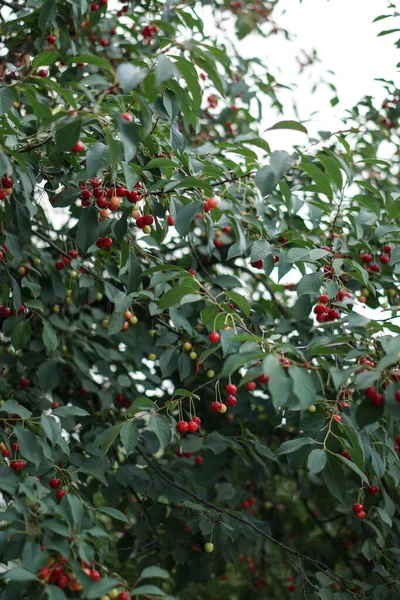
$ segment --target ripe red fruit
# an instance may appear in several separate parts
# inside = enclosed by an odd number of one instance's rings
[[[372,272],[376,272],[376,273],[380,272],[380,268],[379,265],[375,264],[372,264],[370,267],[370,268]]]
[[[365,389],[365,396],[371,400],[373,400],[375,399],[377,395],[377,391],[374,387],[370,386]]]
[[[136,191],[129,191],[131,192],[127,192],[127,198],[128,202],[133,203],[135,203],[139,201],[140,197]]]
[[[96,204],[99,208],[104,209],[108,208],[109,204],[108,199],[103,196],[97,197]]]
[[[254,382],[248,382],[247,385],[247,389],[250,391],[254,391],[256,388],[256,383]]]
[[[143,229],[145,226],[144,222],[143,217],[138,217],[140,218],[136,219],[136,226],[141,229]]]
[[[333,418],[337,423],[341,423],[342,419],[340,415],[335,414],[334,416],[333,414]]]
[[[68,585],[69,581],[69,577],[68,574],[64,573],[58,578],[57,585],[60,588],[64,588]]]
[[[154,222],[154,217],[151,215],[144,215],[143,218],[143,222],[145,226],[148,225],[152,225]]]
[[[196,432],[199,426],[194,420],[190,420],[188,424],[188,431],[191,432]]]
[[[177,429],[180,433],[184,433],[188,431],[189,430],[189,426],[187,422],[183,421],[179,421],[177,424]]]
[[[28,379],[26,378],[21,378],[19,382],[19,384],[21,387],[25,387],[29,386],[30,383]]]
[[[76,153],[82,153],[84,150],[84,146],[83,142],[79,140],[71,149],[71,152]]]
[[[92,192],[90,190],[84,189],[81,193],[81,198],[82,198],[86,200],[90,199],[92,196]]]
[[[192,421],[196,423],[197,423],[198,426],[202,425],[201,424],[201,419],[199,417],[195,416],[193,418],[192,416]]]
[[[195,457],[195,464],[200,465],[202,465],[204,462],[204,458],[200,456],[196,456],[198,457]]]
[[[124,197],[127,195],[128,191],[124,186],[117,186],[116,191],[116,195],[119,197]]]
[[[317,315],[323,315],[328,310],[326,305],[322,304],[317,304],[314,308],[313,312]]]
[[[38,72],[38,76],[42,77],[43,78],[47,77],[48,75],[48,71],[45,69],[39,69]]]
[[[131,600],[131,597],[129,593],[127,592],[121,592],[118,596],[118,600]]]
[[[370,400],[371,402],[374,406],[380,406],[384,404],[384,398],[382,394],[377,394],[375,398]]]
[[[13,187],[14,183],[12,179],[13,178],[6,177],[4,177],[1,179],[2,187],[6,189],[10,189]]]
[[[51,571],[47,568],[46,567],[42,567],[38,572],[38,577],[41,579],[47,579],[50,575]]]
[[[170,226],[174,226],[175,223],[173,217],[170,215],[168,215],[168,225]]]
[[[55,495],[56,495],[57,500],[61,500],[66,494],[67,492],[64,490],[57,490]]]
[[[218,202],[215,198],[211,198],[208,200],[208,204],[211,209],[214,208],[216,208],[218,204]]]
[[[67,257],[63,257],[62,261],[64,264],[64,265],[68,266],[70,264],[71,260]]]
[[[235,396],[231,395],[229,395],[226,400],[226,404],[230,407],[232,407],[236,406],[237,402],[237,400]]]
[[[390,260],[390,256],[385,254],[380,256],[380,262],[385,265],[389,264]]]
[[[7,196],[6,192],[2,189],[0,189],[0,200],[5,200]]]
[[[390,245],[389,244],[385,244],[382,249],[382,252],[386,254],[391,254],[391,250],[392,250]]]
[[[62,260],[61,261],[57,261],[55,264],[55,268],[58,270],[63,270],[65,266]]]
[[[101,181],[98,177],[94,177],[90,179],[90,183],[94,189],[100,187],[101,183]]]
[[[210,404],[210,408],[213,412],[217,412],[219,413],[221,409],[222,405],[220,402],[213,402]]]
[[[251,506],[250,505],[248,501],[246,500],[244,501],[242,501],[241,504],[242,508],[246,510],[247,509]]]
[[[356,512],[356,517],[361,520],[365,519],[366,518],[366,514],[363,510],[361,511],[357,513]]]
[[[99,238],[96,243],[97,247],[98,247],[101,249],[107,249],[111,247],[112,245],[112,239],[109,237],[105,237],[103,238]]]
[[[96,11],[99,9],[99,5],[96,3],[91,3],[90,6],[91,11],[95,12]]]
[[[13,442],[11,445],[12,450],[15,451],[19,451],[20,449],[20,447],[18,443],[17,442]]]
[[[225,388],[226,392],[229,394],[235,394],[237,391],[237,386],[233,384],[227,384]]]
[[[351,456],[348,451],[344,450],[341,453],[342,456],[348,460],[352,461]]]
[[[22,460],[14,460],[10,462],[10,466],[13,470],[17,472],[23,469],[25,465],[25,462]]]
[[[359,503],[355,503],[352,508],[354,512],[354,513],[358,513],[362,511],[363,511],[363,505]]]
[[[269,382],[270,377],[268,375],[260,374],[262,375],[258,376],[258,381],[263,384],[265,384]]]
[[[214,246],[217,248],[221,248],[223,245],[222,240],[218,239],[214,241]]]
[[[334,320],[339,318],[339,312],[335,309],[329,309],[328,314],[328,319],[330,320]]]
[[[400,435],[396,435],[396,444],[400,444]]]
[[[52,35],[49,35],[47,38],[48,43],[53,44],[56,42],[56,36]]]
[[[51,478],[49,482],[49,486],[53,489],[57,489],[59,488],[61,484],[61,480],[57,478]]]
[[[133,116],[131,114],[127,113],[123,113],[120,115],[122,119],[128,122],[132,122],[133,120]]]
[[[250,263],[253,268],[262,269],[263,267],[263,259],[256,261]]]
[[[398,402],[400,402],[400,390],[397,390],[395,393],[395,400]]]
[[[213,332],[209,334],[209,338],[210,342],[214,343],[218,343],[220,339],[220,334],[217,332]]]
[[[78,256],[78,251],[76,250],[72,250],[70,251],[69,252],[69,256],[71,256],[71,258],[76,259]]]
[[[6,448],[2,450],[2,456],[6,458],[10,456],[11,452],[10,454],[10,451]]]
[[[229,234],[231,231],[231,226],[224,226],[223,228],[222,226],[222,231],[225,233]]]
[[[203,205],[204,212],[208,213],[211,209],[208,202],[204,202]]]
[[[91,570],[90,573],[90,578],[95,581],[99,581],[101,578],[101,574],[96,570]]]
[[[329,298],[327,294],[322,294],[319,298],[319,302],[322,304],[327,304],[329,302]]]
[[[289,585],[288,589],[289,593],[293,593],[297,588],[296,589],[296,585],[292,584],[290,585]]]
[[[376,495],[379,491],[378,487],[374,486],[370,486],[368,490],[371,495]]]
[[[368,253],[363,253],[365,254],[361,254],[361,260],[366,264],[371,262],[373,258],[373,256],[372,255]]]

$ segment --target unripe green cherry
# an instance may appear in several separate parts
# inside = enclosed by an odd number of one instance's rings
[[[209,542],[205,544],[204,547],[205,552],[210,553],[212,553],[214,549],[214,544],[210,542]]]
[[[148,360],[153,361],[154,361],[158,358],[157,357],[154,353],[150,353],[148,356]]]
[[[97,296],[96,298],[99,303],[103,298],[103,295],[100,291],[99,293],[98,291]]]
[[[215,371],[211,369],[209,369],[206,374],[207,374],[207,377],[212,378],[215,376]]]
[[[197,357],[197,353],[193,351],[194,352],[190,352],[189,356],[191,360],[195,360]]]
[[[156,333],[156,331],[152,329],[153,330],[149,330],[149,333],[150,337],[154,337]]]
[[[316,412],[316,406],[313,404],[309,406],[307,410],[308,410],[308,412],[312,414]]]

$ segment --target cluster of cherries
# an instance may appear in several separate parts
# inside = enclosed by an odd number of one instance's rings
[[[176,452],[176,456],[179,458],[191,458],[192,456],[192,452],[182,452],[179,448]],[[202,465],[204,462],[204,458],[201,456],[196,456],[194,460],[195,464],[200,465]]]
[[[60,501],[67,493],[64,489],[59,489],[61,485],[61,480],[58,478],[53,478],[49,480],[49,485],[52,489],[56,490],[55,497],[56,495],[56,499]]]
[[[58,270],[62,270],[66,267],[64,266],[69,266],[71,262],[71,259],[76,259],[78,256],[78,251],[76,250],[72,250],[68,253],[70,257],[69,259],[67,256],[63,256],[60,260],[55,263],[55,268]]]
[[[5,319],[16,314],[20,315],[24,314],[26,309],[24,305],[21,305],[21,306],[17,312],[15,309],[8,308],[2,305],[0,305],[0,318],[1,316],[4,320]]]
[[[185,433],[189,432],[193,433],[196,432],[201,424],[201,420],[198,416],[193,416],[190,421],[184,421],[182,420],[178,421],[176,426],[178,431],[181,433]]]
[[[132,403],[121,393],[118,393],[116,396],[116,401],[117,403],[122,405],[123,407],[127,409],[130,408]]]
[[[11,452],[2,443],[2,457],[7,458],[11,456]],[[18,443],[14,441],[11,445],[11,447],[14,452],[18,452],[20,448]],[[18,468],[12,467],[15,471],[21,470],[23,468],[24,464],[22,460],[21,462],[23,463],[22,467]],[[19,461],[10,461],[14,463]]]
[[[226,401],[225,399],[226,404],[218,401],[214,401],[210,403],[210,408],[212,412],[220,413],[224,413],[227,411],[227,407],[234,407],[237,403],[237,399],[234,394],[236,394],[237,390],[237,386],[230,383],[226,385],[225,389],[228,394]]]
[[[61,556],[54,561],[54,559],[50,559],[49,566],[43,567],[38,571],[38,578],[49,584],[55,585],[62,589],[67,588],[71,591],[80,591],[83,587],[80,583],[76,581],[76,575],[67,571],[67,559]],[[96,581],[98,579],[92,578]],[[97,573],[95,570],[93,573]]]
[[[355,503],[352,508],[357,518],[361,520],[365,519],[366,517],[367,516],[365,511],[363,505],[359,503]]]
[[[241,507],[245,510],[249,509],[252,506],[256,503],[256,499],[253,497],[248,498],[248,499],[241,501]]]
[[[12,189],[14,185],[13,179],[9,177],[5,176],[1,178],[0,199],[0,200],[4,200],[9,196],[12,194]]]
[[[322,294],[319,298],[319,303],[315,306],[313,311],[316,316],[317,321],[320,323],[333,321],[339,318],[339,311],[334,308],[329,308],[329,298],[327,294]],[[351,297],[351,294],[340,290],[337,297],[338,301],[342,301],[346,297]]]
[[[147,40],[149,40],[155,35],[158,33],[158,27],[155,25],[147,25],[142,28],[141,33],[143,37]]]
[[[360,257],[363,263],[369,266],[364,267],[367,272],[373,272],[380,273],[380,267],[377,263],[369,264],[373,261],[373,256],[369,253],[365,252],[361,252]],[[390,261],[390,255],[392,250],[390,244],[385,244],[382,248],[382,253],[379,257],[380,262],[384,265],[388,265]]]

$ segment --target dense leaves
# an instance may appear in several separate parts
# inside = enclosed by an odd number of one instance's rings
[[[279,598],[334,600],[399,598],[400,371],[398,326],[400,245],[398,172],[400,96],[391,82],[383,82],[388,98],[380,108],[369,95],[347,114],[342,131],[310,139],[305,125],[286,118],[280,98],[281,85],[258,58],[250,61],[208,32],[209,2],[136,1],[120,5],[32,1],[1,3],[0,127],[0,293],[0,452],[0,599],[120,598],[210,599]],[[217,0],[211,4],[218,22],[233,21],[238,38],[285,34],[275,22],[277,1],[248,3]],[[272,152],[259,131],[262,105],[282,114],[269,129],[302,132],[305,146]]]

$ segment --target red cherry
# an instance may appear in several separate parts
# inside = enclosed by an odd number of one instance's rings
[[[210,407],[211,411],[219,413],[221,409],[222,405],[220,402],[212,402],[210,405]]]
[[[4,200],[8,197],[7,196],[6,192],[2,189],[0,189],[0,200]]]
[[[229,394],[235,394],[237,391],[237,386],[233,384],[227,384],[225,388],[226,392]]]
[[[64,265],[68,266],[70,264],[71,260],[67,257],[63,257],[62,261],[64,264]]]
[[[59,499],[59,501],[68,493],[65,490],[57,490],[55,495],[58,501]]]
[[[93,194],[92,193],[90,190],[84,189],[81,193],[81,198],[87,200],[91,198]]]
[[[341,453],[344,458],[347,458],[347,460],[351,460],[351,456],[350,455],[347,451],[348,450],[342,450],[342,452]]]
[[[138,217],[140,218],[136,219],[136,226],[141,229],[143,229],[145,225],[144,222],[143,217]]]
[[[96,570],[91,570],[90,573],[90,578],[95,581],[99,581],[101,578],[101,574]]]
[[[138,202],[140,198],[137,192],[135,191],[131,191],[127,193],[127,198],[128,202],[133,203],[134,203]]]
[[[189,430],[189,426],[187,422],[183,421],[179,421],[177,424],[177,429],[180,433],[184,433],[188,431]]]
[[[214,198],[212,198],[207,201],[208,202],[208,206],[212,209],[217,207],[218,203],[218,201]]]
[[[400,402],[400,390],[397,390],[395,393],[395,400],[398,402]]]
[[[327,304],[329,302],[329,298],[327,294],[321,294],[319,298],[319,302],[322,304]]]
[[[373,399],[370,400],[373,405],[376,406],[380,406],[384,404],[384,396],[381,394],[377,394],[377,396]]]
[[[96,11],[99,9],[99,5],[96,3],[91,3],[90,6],[91,11],[95,12]]]
[[[14,460],[10,462],[10,466],[13,470],[17,472],[23,469],[25,465],[25,462],[22,460]]]
[[[224,226],[223,228],[222,226],[222,231],[225,233],[229,234],[231,231],[231,226]]]
[[[76,153],[82,153],[84,150],[84,145],[82,141],[78,141],[73,147],[72,149],[71,147],[71,152]]]
[[[196,423],[197,423],[198,426],[202,425],[201,424],[201,420],[198,416],[194,416],[193,418],[192,416],[192,421]]]
[[[132,122],[133,120],[133,116],[131,114],[127,113],[123,113],[120,115],[122,119],[128,122]]]
[[[47,579],[50,575],[51,571],[47,568],[46,567],[42,567],[38,572],[38,577],[41,579]]]
[[[237,402],[237,400],[235,396],[231,395],[229,395],[226,400],[226,404],[230,407],[232,407],[236,406]]]
[[[374,400],[377,396],[377,391],[374,387],[370,386],[365,389],[365,396],[371,400]]]
[[[263,384],[265,384],[269,382],[270,377],[268,375],[260,374],[262,375],[258,376],[258,381]]]
[[[78,256],[78,251],[76,250],[72,250],[68,252],[70,253],[68,254],[72,257],[70,258],[76,259]]]
[[[61,480],[57,478],[51,478],[49,482],[49,486],[53,489],[57,489],[59,488],[61,484]]]
[[[203,205],[204,212],[208,213],[211,209],[208,202],[204,202]]]
[[[241,504],[242,508],[246,510],[247,509],[251,506],[250,505],[248,501],[246,500],[244,501],[242,501]]]
[[[370,486],[368,490],[371,495],[376,495],[379,491],[378,487],[374,486]]]
[[[214,242],[214,246],[217,248],[221,248],[223,245],[223,244],[222,240],[218,239],[217,238]]]
[[[47,38],[48,43],[53,44],[56,42],[56,36],[52,35],[49,35]]]
[[[326,305],[322,304],[317,304],[314,308],[313,312],[315,313],[313,314],[319,315],[326,314],[324,313],[328,310]]]
[[[296,585],[292,584],[290,585],[289,585],[288,589],[289,593],[293,593],[297,588]]]
[[[48,71],[45,69],[39,69],[37,75],[43,78],[44,78],[48,76]]]
[[[13,442],[11,445],[12,450],[15,451],[19,451],[20,449],[20,447],[18,443],[17,442]]]
[[[380,262],[385,265],[389,264],[390,260],[390,256],[389,256],[385,254],[380,256]]]
[[[14,183],[12,179],[13,178],[6,177],[4,177],[1,179],[2,187],[6,189],[10,189],[13,187]]]
[[[184,534],[185,533],[189,533],[191,530],[189,526],[185,523],[183,527]]]
[[[57,401],[53,401],[52,404],[52,408],[53,410],[59,407],[60,405]]]
[[[57,585],[60,588],[64,588],[68,585],[69,581],[69,577],[68,574],[64,573],[58,578]]]
[[[109,204],[108,199],[103,196],[101,196],[96,200],[96,204],[99,208],[104,209],[108,208]]]
[[[127,592],[121,592],[118,596],[118,600],[131,600],[131,597],[129,593]]]
[[[168,225],[170,226],[174,226],[175,223],[173,217],[170,215],[168,215]]]
[[[328,314],[328,315],[329,320],[334,320],[339,318],[339,312],[335,309],[329,309]]]
[[[340,415],[335,414],[334,416],[333,414],[333,418],[338,424],[341,423],[342,419]]]
[[[354,512],[354,513],[358,513],[362,511],[363,511],[363,505],[359,503],[355,503],[352,508]]]
[[[191,432],[196,432],[198,428],[199,425],[193,420],[191,420],[188,424],[188,431]]]
[[[21,378],[19,382],[19,384],[21,387],[25,387],[29,386],[30,383],[28,379],[26,378]]]
[[[55,264],[55,268],[58,270],[63,270],[65,266],[63,262],[64,261],[57,261]]]
[[[370,267],[370,268],[372,272],[376,272],[376,273],[380,272],[380,268],[379,265],[375,264],[372,264]]]
[[[10,454],[10,451],[6,448],[2,450],[2,456],[6,458],[10,456],[11,452]]]
[[[250,263],[253,268],[262,269],[263,267],[263,260],[259,260]]]
[[[250,391],[254,391],[256,388],[256,383],[254,382],[248,382],[247,385],[247,389]]]
[[[220,339],[220,334],[217,332],[213,332],[209,334],[209,338],[210,342],[214,343],[218,343]]]
[[[386,244],[385,244],[382,249],[382,252],[386,254],[391,254],[391,252],[392,250],[390,245]]]
[[[368,253],[363,253],[365,254],[361,254],[361,260],[366,264],[371,262],[373,258],[373,256],[372,255]]]
[[[361,511],[357,513],[356,512],[356,517],[361,520],[365,519],[366,518],[366,514],[363,510]]]
[[[143,218],[143,222],[145,226],[150,225],[152,225],[154,222],[154,217],[151,215],[144,215]]]
[[[200,456],[196,456],[198,457],[195,457],[195,464],[200,465],[202,465],[204,462],[204,458]]]
[[[396,444],[399,444],[400,446],[400,435],[396,436]]]
[[[116,195],[119,197],[124,197],[127,195],[128,191],[124,186],[118,186],[116,189]]]

